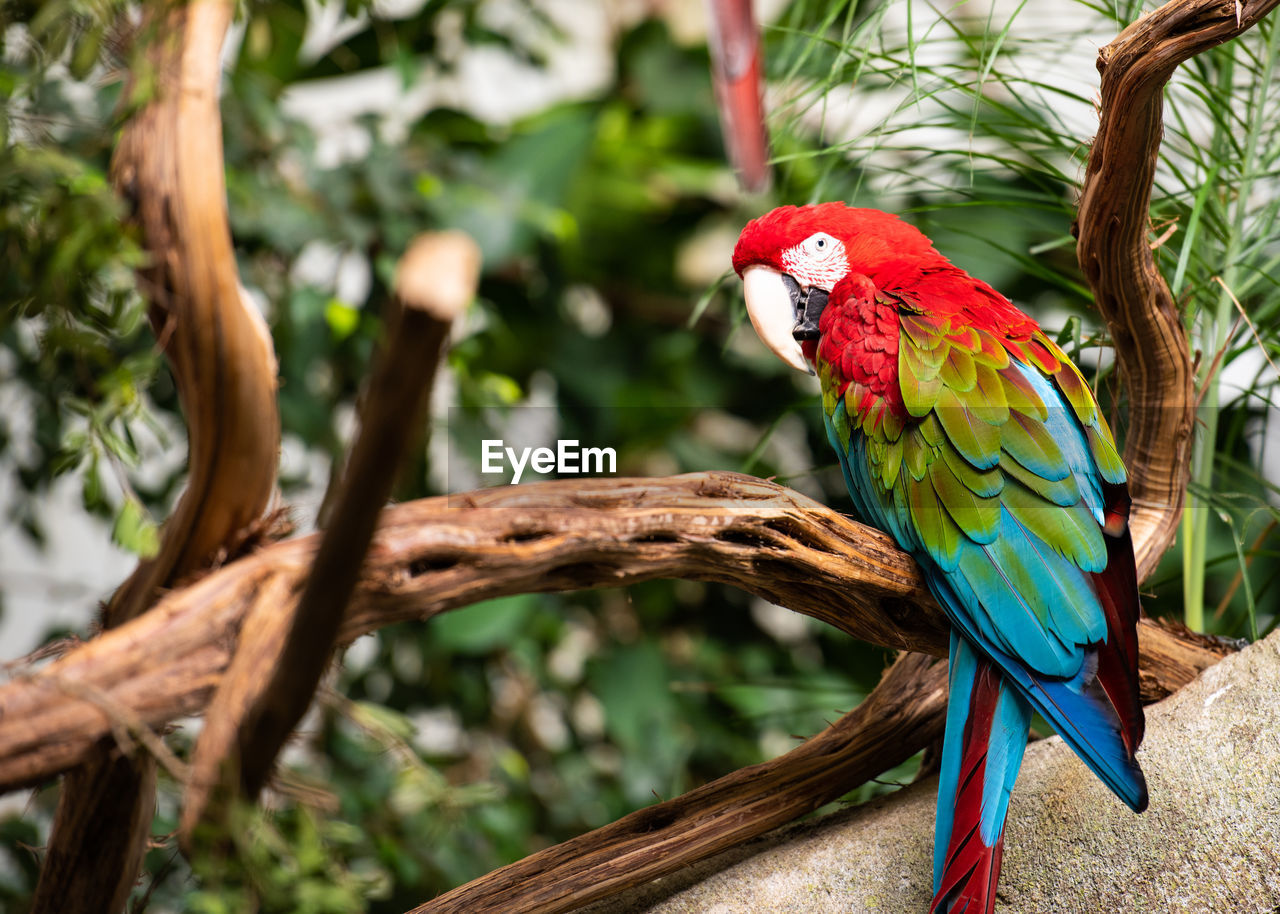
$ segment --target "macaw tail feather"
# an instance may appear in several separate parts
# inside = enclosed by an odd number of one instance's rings
[[[952,633],[950,653],[950,694],[939,786],[935,849],[934,898],[930,911],[951,914],[989,914],[993,909],[1003,847],[1003,832],[1009,797],[1021,763],[1030,724],[1031,708],[992,662]]]

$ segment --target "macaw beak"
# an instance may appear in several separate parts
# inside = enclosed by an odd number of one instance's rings
[[[784,362],[794,368],[812,375],[814,371],[805,358],[800,341],[819,339],[818,318],[827,301],[827,292],[814,286],[805,291],[794,278],[767,266],[756,264],[747,267],[743,272],[744,294],[751,323],[766,346]]]

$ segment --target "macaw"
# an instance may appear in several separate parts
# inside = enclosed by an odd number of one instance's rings
[[[887,533],[918,562],[929,589],[951,622],[948,707],[938,790],[931,911],[989,914],[994,906],[1008,801],[1023,756],[1033,710],[1041,714],[1100,779],[1136,813],[1147,807],[1147,785],[1136,757],[1145,722],[1138,695],[1136,626],[1139,607],[1125,470],[1101,410],[1079,370],[1036,323],[993,289],[946,260],[923,233],[891,214],[834,203],[776,209],[746,225],[732,254],[754,328],[778,358],[820,380],[825,425],[859,519]]]

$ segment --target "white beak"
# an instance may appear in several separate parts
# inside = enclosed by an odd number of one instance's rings
[[[785,363],[805,373],[813,374],[812,368],[807,364],[800,343],[792,336],[797,317],[790,293],[779,271],[759,264],[747,267],[743,274],[745,300],[751,323],[766,346]]]

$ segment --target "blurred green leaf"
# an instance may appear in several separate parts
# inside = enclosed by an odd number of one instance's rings
[[[112,531],[112,540],[123,548],[145,559],[155,556],[159,550],[159,533],[157,525],[138,500],[132,497],[126,497],[118,511]]]
[[[524,594],[488,601],[443,614],[431,622],[430,636],[443,650],[466,654],[482,654],[511,643],[517,639],[540,597]]]

